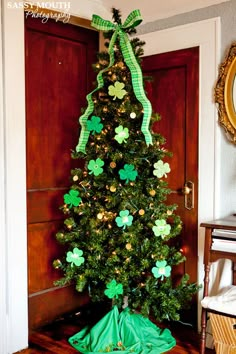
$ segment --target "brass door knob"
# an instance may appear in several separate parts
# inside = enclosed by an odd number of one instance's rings
[[[185,185],[182,190],[182,193],[185,195],[187,195],[191,193],[192,189],[186,185]]]

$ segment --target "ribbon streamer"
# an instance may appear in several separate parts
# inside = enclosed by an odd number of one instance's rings
[[[110,61],[108,66],[99,72],[97,76],[97,88],[90,93],[86,97],[88,105],[86,110],[79,120],[81,125],[81,131],[78,145],[76,147],[76,151],[85,153],[85,149],[90,133],[87,128],[87,120],[89,116],[93,111],[94,107],[92,96],[96,91],[103,87],[103,73],[111,67],[114,63],[114,46],[118,35],[120,39],[121,50],[126,64],[130,70],[131,74],[131,77],[134,93],[138,101],[142,104],[144,112],[143,115],[143,120],[141,130],[145,137],[146,145],[152,144],[152,138],[149,129],[149,125],[152,112],[152,107],[150,102],[146,96],[143,85],[142,71],[137,61],[127,34],[124,31],[124,29],[133,28],[142,22],[141,14],[139,10],[134,10],[128,16],[123,25],[118,25],[103,19],[99,16],[93,15],[91,26],[99,30],[103,30],[107,31],[114,30],[109,46],[108,50],[110,58]]]

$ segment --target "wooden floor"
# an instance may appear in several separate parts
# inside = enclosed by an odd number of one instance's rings
[[[83,318],[83,314],[79,313],[77,314],[68,316],[58,320],[52,324],[45,327],[40,330],[31,333],[29,339],[29,349],[21,350],[20,354],[29,354],[46,353],[50,354],[54,353],[63,354],[72,354],[79,353],[68,344],[68,338],[70,337],[82,329],[87,321]],[[168,351],[168,354],[199,354],[199,336],[194,329],[190,326],[183,325],[179,323],[175,323],[170,326],[171,333],[175,337],[177,344],[172,350]],[[94,317],[87,310],[86,315],[86,319]],[[207,348],[206,354],[213,354],[216,352]],[[88,322],[92,324],[98,320],[96,319]]]

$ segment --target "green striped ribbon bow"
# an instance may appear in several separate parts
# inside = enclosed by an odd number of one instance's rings
[[[145,137],[146,145],[152,144],[152,138],[149,129],[149,125],[152,112],[152,107],[150,102],[147,98],[143,86],[143,81],[142,72],[139,64],[137,61],[127,34],[125,33],[123,29],[133,28],[142,22],[141,14],[139,10],[134,10],[128,16],[123,25],[118,25],[103,19],[99,16],[93,14],[91,26],[99,30],[106,30],[104,31],[114,30],[108,49],[110,58],[109,66],[102,70],[101,70],[97,76],[97,88],[90,93],[86,97],[88,105],[86,110],[79,120],[81,125],[81,131],[79,141],[75,151],[85,153],[85,149],[90,133],[87,128],[87,120],[89,116],[93,111],[94,105],[92,97],[93,93],[103,87],[103,73],[114,64],[114,45],[118,36],[119,36],[121,49],[125,62],[130,70],[133,88],[136,97],[143,107],[143,120],[141,130]]]

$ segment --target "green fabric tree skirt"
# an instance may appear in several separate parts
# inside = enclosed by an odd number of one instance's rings
[[[86,327],[73,336],[69,338],[69,343],[77,350],[82,353],[95,353],[99,354],[112,353],[128,354],[128,353],[145,354],[158,354],[166,352],[175,346],[176,342],[168,329],[160,329],[148,319],[139,314],[135,314],[130,312],[129,308],[125,308],[120,314],[118,309],[115,305],[111,311],[104,316],[98,323],[91,328]]]

